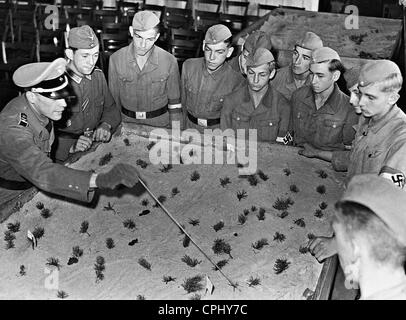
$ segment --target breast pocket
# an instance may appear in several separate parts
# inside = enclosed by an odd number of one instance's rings
[[[152,92],[152,97],[155,99],[161,98],[162,96],[166,97],[167,93],[166,91],[169,74],[164,74],[157,76],[153,76],[151,80],[152,82],[152,88],[151,86]]]
[[[276,141],[279,126],[278,121],[278,119],[271,119],[269,118],[265,120],[259,120],[255,121],[255,126],[257,129],[258,135],[258,139],[262,141]]]
[[[315,142],[321,146],[333,146],[339,144],[343,144],[343,137],[342,130],[344,125],[344,121],[335,120],[327,119],[322,119],[318,121],[318,125],[316,131]]]
[[[299,140],[304,138],[309,135],[309,124],[308,118],[309,120],[309,114],[303,111],[299,111],[294,114],[293,121],[293,127],[295,135],[295,140]],[[300,141],[295,141],[298,142]]]
[[[249,129],[249,125],[250,117],[247,116],[239,113],[237,112],[233,112],[231,117],[232,119],[232,128],[235,129]]]
[[[129,104],[135,98],[136,94],[136,86],[134,80],[134,78],[130,75],[119,75],[118,79],[119,83],[120,97],[122,101],[121,102],[125,105]]]

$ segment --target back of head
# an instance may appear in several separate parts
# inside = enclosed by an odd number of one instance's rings
[[[406,215],[404,212],[404,204],[406,204],[406,192],[393,184],[386,178],[380,177],[375,174],[366,174],[353,177],[349,184],[342,198],[336,205],[337,210],[336,217],[339,222],[344,225],[347,235],[352,239],[360,238],[364,239],[369,244],[371,257],[378,262],[387,264],[402,265],[405,260],[406,254]]]
[[[367,63],[362,67],[360,72],[359,79],[359,86],[366,87],[372,85],[379,84],[380,88],[382,92],[391,92],[398,93],[402,86],[403,82],[403,78],[400,70],[398,66],[393,62],[389,60],[375,60]]]

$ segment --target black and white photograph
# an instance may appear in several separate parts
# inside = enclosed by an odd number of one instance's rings
[[[403,83],[406,67],[406,0],[59,0],[37,1],[0,0],[0,243],[0,301],[54,300],[150,300],[133,303],[142,307],[146,319],[252,318],[256,307],[265,314],[275,301],[347,300],[406,300],[406,94]]]

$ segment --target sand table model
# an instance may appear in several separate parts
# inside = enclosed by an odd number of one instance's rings
[[[0,298],[18,299],[145,299],[304,299],[303,294],[306,289],[315,290],[322,267],[306,250],[307,241],[315,234],[331,234],[329,219],[333,212],[334,203],[342,193],[341,180],[325,162],[299,157],[295,148],[266,144],[258,144],[258,165],[256,175],[239,176],[238,164],[210,165],[183,164],[165,165],[152,165],[148,156],[153,147],[148,138],[135,134],[136,130],[125,127],[109,144],[102,144],[93,152],[85,155],[72,167],[102,172],[119,162],[131,163],[138,168],[148,186],[197,243],[236,285],[235,290],[170,219],[141,186],[131,189],[121,189],[101,194],[91,207],[39,193],[0,226],[3,237],[0,249]],[[205,292],[207,275],[215,287],[212,295]],[[27,240],[27,230],[36,235],[37,245],[33,250],[31,241]],[[191,144],[182,144],[188,147],[190,156],[198,156],[198,149],[190,152]]]

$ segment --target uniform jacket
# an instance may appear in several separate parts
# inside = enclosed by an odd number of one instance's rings
[[[121,114],[116,106],[107,84],[104,74],[100,69],[96,68],[91,75],[80,77],[71,70],[68,69],[68,78],[70,83],[77,98],[76,103],[65,110],[63,118],[55,124],[56,129],[55,158],[61,161],[66,160],[69,155],[69,149],[74,144],[77,139],[63,134],[64,133],[79,135],[83,134],[87,129],[94,130],[102,123],[105,122],[111,126],[111,132],[115,131],[121,121]]]
[[[282,68],[278,69],[275,77],[272,81],[271,84],[289,100],[291,99],[293,92],[297,90],[298,88],[294,80],[291,65],[289,65]],[[304,85],[310,85],[311,83],[311,79],[309,76],[306,80]]]
[[[356,174],[373,173],[380,174],[382,167],[386,173],[391,174],[401,173],[406,176],[406,115],[395,105],[389,112],[380,119],[374,121],[372,118],[365,118],[361,116],[356,134],[351,151],[334,152],[332,160],[333,167],[338,171],[344,171],[348,169],[347,180]]]
[[[189,59],[184,62],[182,69],[182,106],[184,110],[186,128],[195,128],[201,131],[205,128],[192,123],[187,117],[187,111],[196,118],[209,119],[216,119],[220,118],[224,97],[235,90],[245,82],[245,80],[241,73],[234,71],[227,62],[212,74],[207,71],[204,58],[202,57]],[[210,126],[210,129],[219,127],[219,125]]]
[[[142,70],[138,66],[135,56],[133,42],[130,45],[119,50],[110,57],[109,64],[109,86],[119,111],[123,107],[134,112],[153,111],[164,107],[168,104],[179,104],[181,100],[180,95],[180,78],[177,60],[173,55],[156,46],[154,46],[150,55]],[[124,122],[134,122],[154,126],[164,127],[169,125],[169,116],[168,112],[157,117],[148,119],[135,119],[122,114],[122,118]]]
[[[257,136],[259,140],[266,141],[275,142],[277,137],[283,137],[287,134],[290,118],[291,106],[285,97],[270,85],[257,108],[255,108],[251,97],[249,91],[248,85],[245,85],[225,97],[224,104],[221,114],[221,129],[224,130],[230,128],[234,130],[241,129],[257,129]],[[248,134],[248,130],[245,132]]]
[[[95,192],[89,190],[89,184],[91,172],[76,170],[52,162],[49,155],[54,138],[53,128],[50,133],[45,128],[49,121],[46,117],[40,115],[31,107],[25,94],[15,98],[9,102],[0,114],[0,176],[4,179],[15,181],[22,181],[27,180],[40,189],[49,192],[70,198],[90,202]],[[0,199],[2,193],[8,191],[0,187]]]
[[[322,107],[318,111],[316,108],[314,95],[311,86],[306,86],[301,88],[294,92],[291,99],[292,109],[292,123],[294,134],[294,141],[296,145],[302,145],[307,142],[319,149],[329,151],[344,150],[346,146],[350,146],[355,136],[355,131],[353,127],[358,121],[358,117],[355,112],[349,101],[349,97],[340,91],[335,83],[334,89],[330,96]]]

